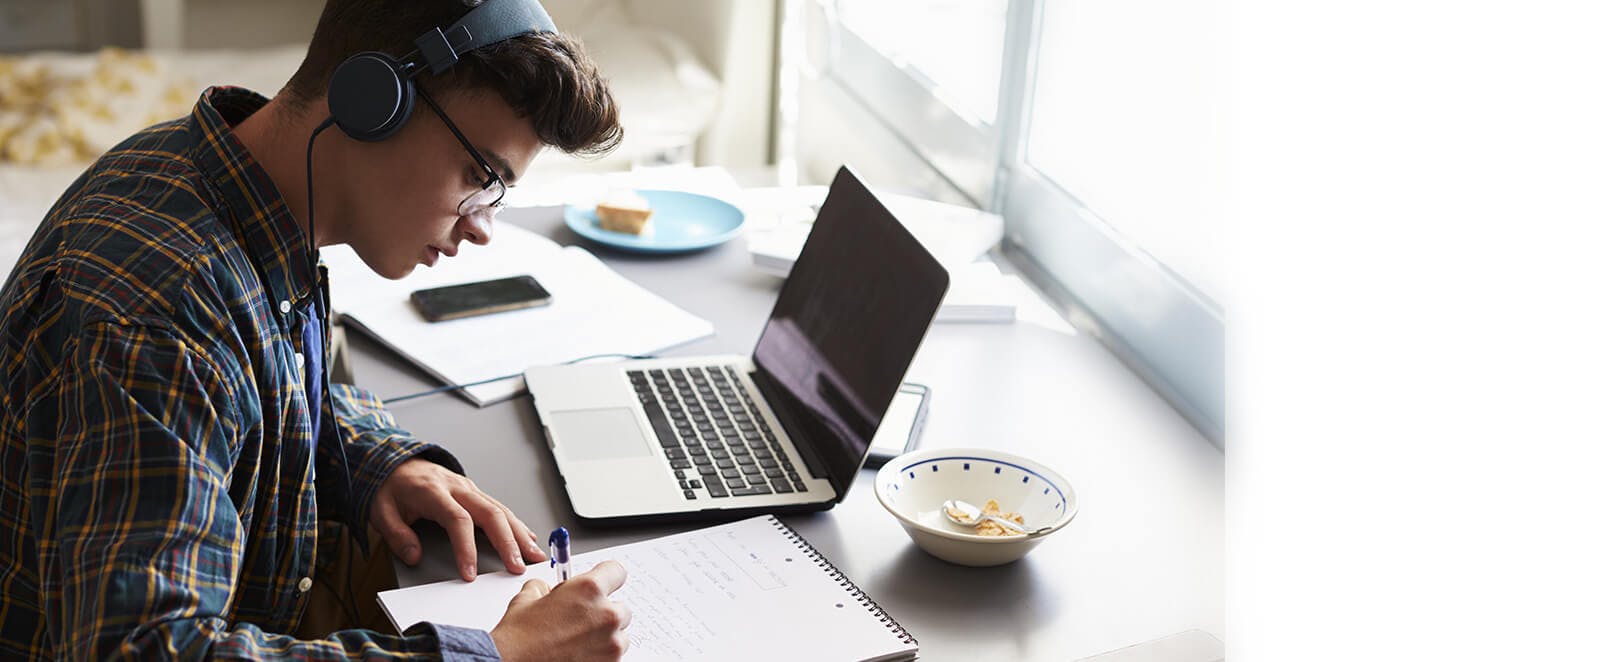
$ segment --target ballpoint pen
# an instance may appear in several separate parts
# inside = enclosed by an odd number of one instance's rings
[[[551,532],[548,544],[550,548],[550,561],[552,566],[556,568],[558,583],[564,582],[570,578],[570,533],[563,527],[558,527]]]

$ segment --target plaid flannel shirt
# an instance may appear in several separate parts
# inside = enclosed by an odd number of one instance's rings
[[[330,425],[316,445],[306,398],[302,331],[316,308],[307,241],[271,180],[230,130],[267,100],[238,88],[211,88],[202,95],[190,116],[151,127],[105,153],[63,194],[35,234],[0,297],[0,658],[212,657],[295,658],[494,656],[494,646],[485,632],[422,624],[400,637],[349,629],[312,642],[288,637],[300,621],[318,563],[318,510],[364,533],[369,504],[383,481],[400,462],[419,456],[462,471],[450,454],[408,436],[370,393],[334,384],[324,412],[342,429],[353,494],[345,494],[345,472]]]

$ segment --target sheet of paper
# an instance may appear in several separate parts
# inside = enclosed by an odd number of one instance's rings
[[[744,210],[751,222],[745,239],[755,267],[785,277],[803,248],[815,216],[815,210],[826,198],[827,188],[819,186],[744,189],[732,201]],[[947,269],[953,271],[977,259],[999,243],[1004,232],[1001,217],[988,212],[904,195],[873,191],[891,212]]]
[[[347,245],[324,249],[322,258],[329,268],[332,308],[444,382],[462,384],[519,372],[530,366],[554,364],[581,357],[603,354],[648,354],[713,334],[712,325],[619,275],[581,247],[561,247],[543,236],[510,225],[499,225],[489,246],[462,244],[459,255],[441,260],[434,268],[420,267],[407,277],[393,282],[373,273]],[[551,304],[541,307],[435,323],[426,321],[409,302],[410,293],[418,289],[520,275],[531,274],[552,294]],[[525,389],[519,378],[463,389],[468,397],[481,406],[507,399]]]
[[[900,639],[868,607],[788,537],[774,519],[764,516],[653,540],[573,556],[574,572],[584,571],[604,560],[615,560],[628,570],[628,580],[612,597],[633,609],[628,660],[751,659],[789,660],[868,659],[916,649]],[[517,576],[501,573],[481,576],[472,584],[456,580],[380,593],[380,600],[394,622],[402,628],[424,621],[490,630],[498,622],[508,602],[527,579],[535,577],[554,582],[548,566]]]

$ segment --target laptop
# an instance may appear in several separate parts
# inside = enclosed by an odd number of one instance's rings
[[[839,169],[806,242],[782,288],[751,356],[690,356],[583,365],[538,366],[525,371],[526,382],[575,514],[586,523],[621,523],[719,518],[828,509],[845,497],[949,285],[948,273],[847,168]]]

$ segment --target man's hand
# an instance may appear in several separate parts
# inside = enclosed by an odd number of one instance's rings
[[[609,560],[600,563],[588,572],[575,576],[552,590],[540,579],[529,580],[511,601],[504,616],[490,633],[503,659],[514,662],[520,660],[618,660],[627,649],[629,642],[624,631],[631,622],[631,611],[624,605],[607,598],[626,580],[626,571],[621,565]]]
[[[524,561],[541,562],[548,558],[539,548],[530,529],[505,506],[483,492],[471,481],[437,464],[421,459],[411,459],[399,465],[380,487],[371,506],[371,520],[390,547],[407,565],[415,565],[420,559],[420,543],[410,524],[420,518],[430,519],[445,528],[451,541],[462,578],[471,582],[477,574],[474,526],[482,528],[511,573],[524,573]]]

